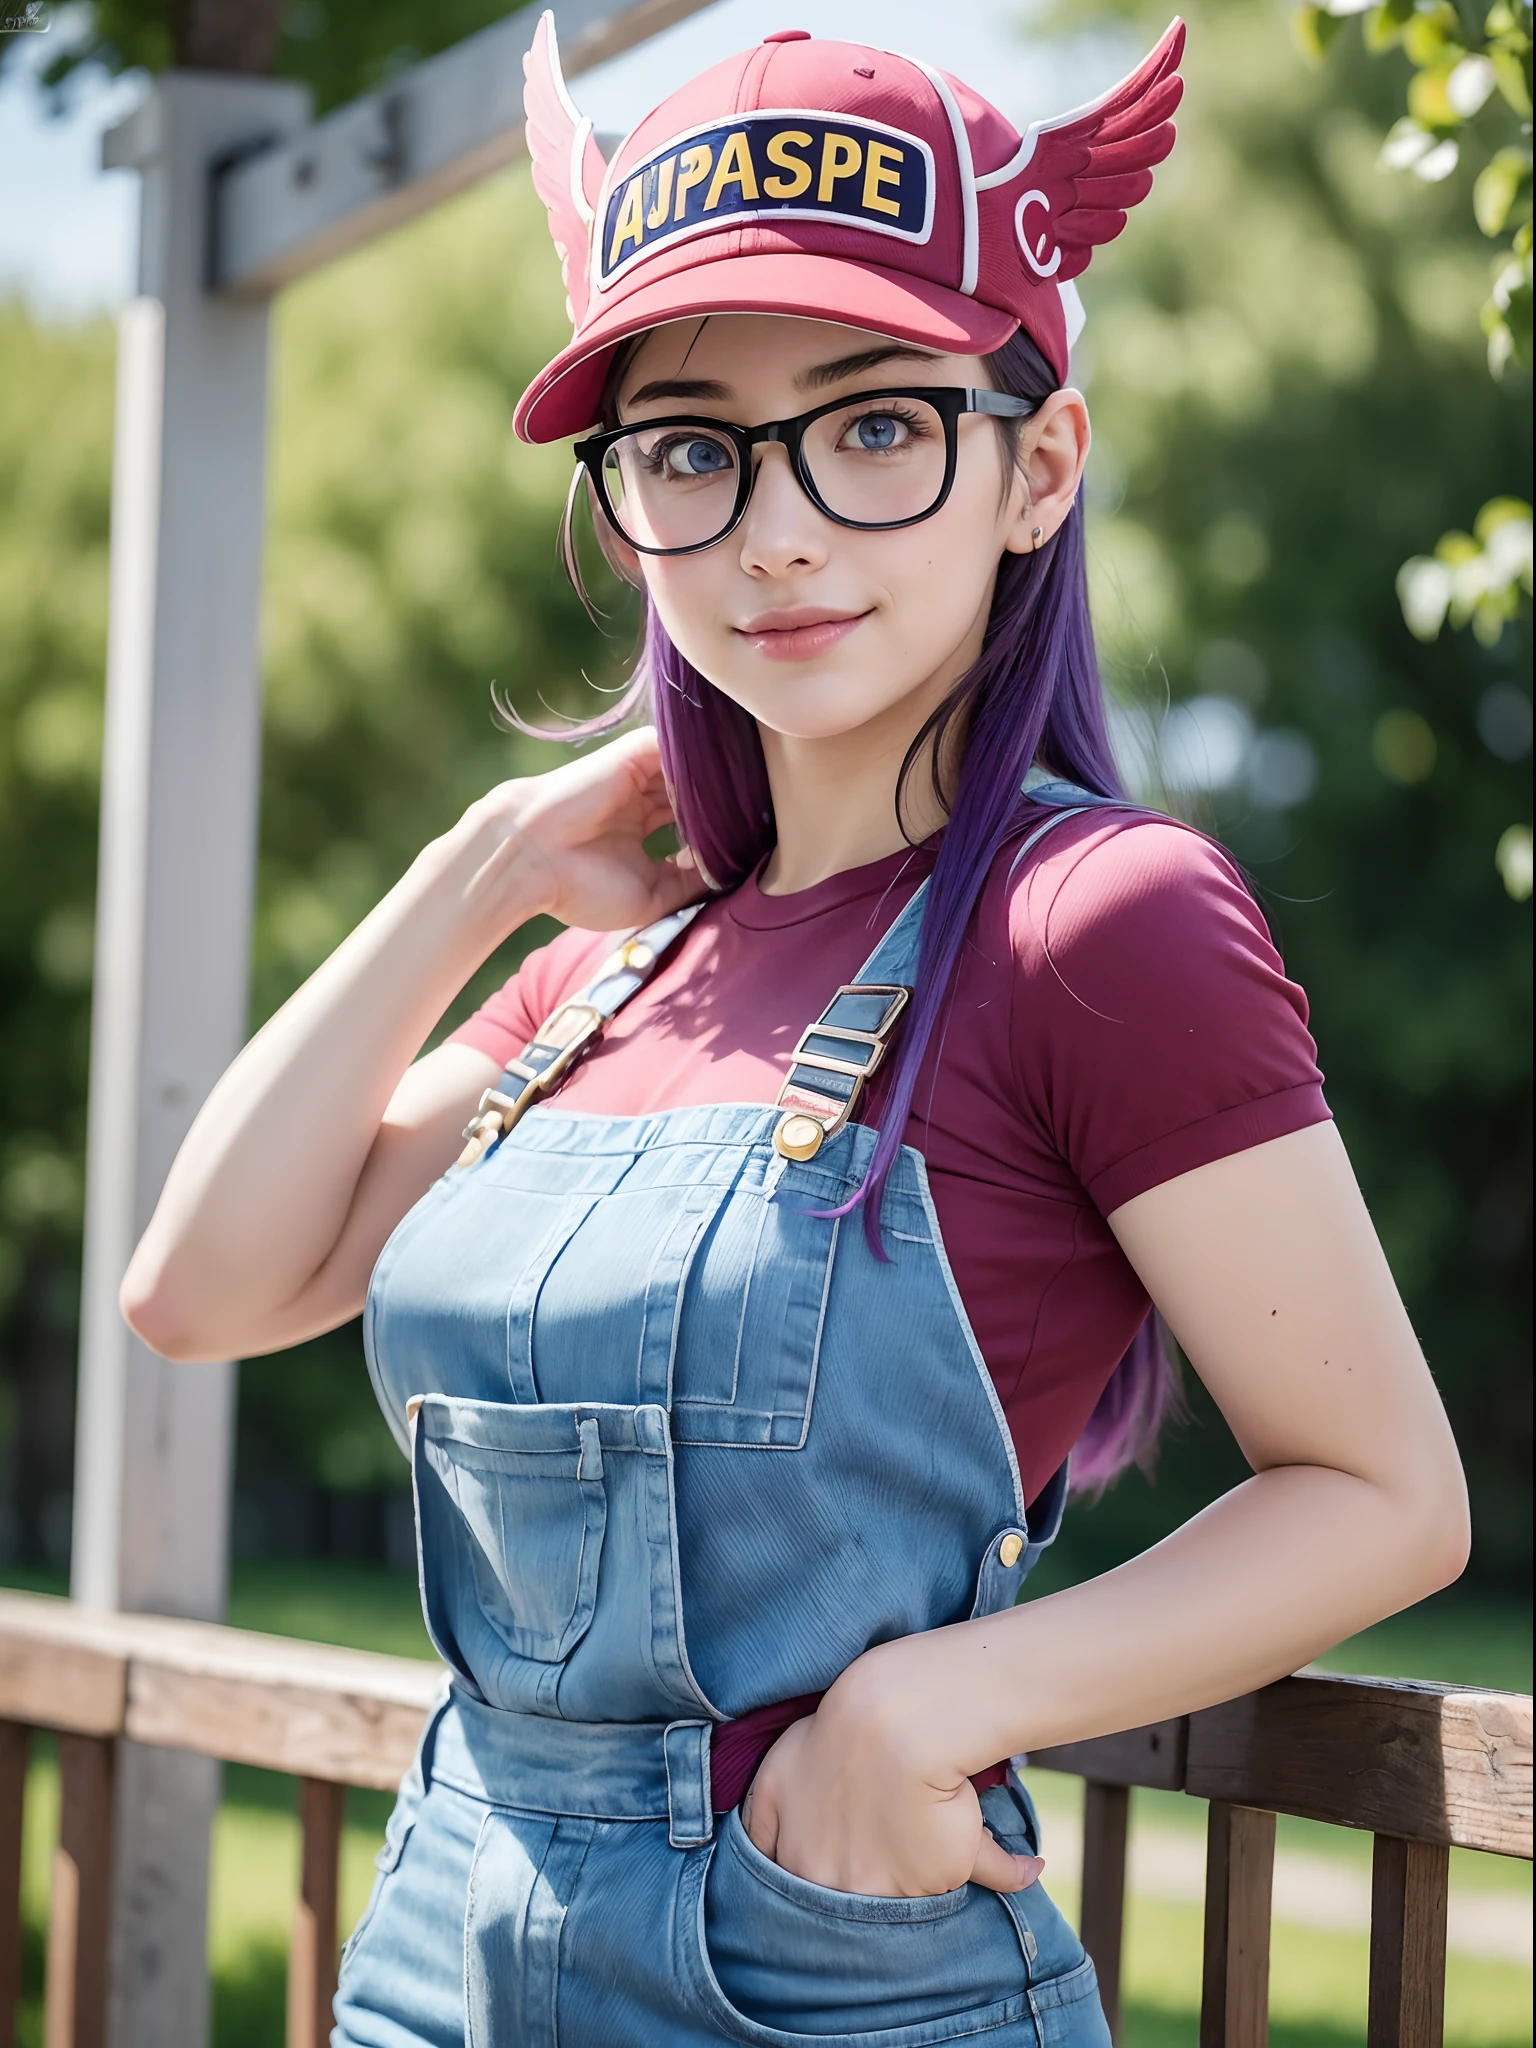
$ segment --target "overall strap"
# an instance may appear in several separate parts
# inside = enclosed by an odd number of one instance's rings
[[[854,983],[844,985],[796,1046],[789,1073],[775,1102],[783,1112],[773,1136],[776,1150],[788,1159],[807,1160],[847,1125],[866,1082],[884,1058],[891,1033],[909,1003],[914,988],[928,884],[926,877],[872,952]],[[1049,808],[1051,814],[1026,837],[1015,858],[1014,867],[1051,831],[1068,819],[1096,808],[1139,808],[1121,799],[1107,798],[1034,766],[1025,779],[1020,793]]]
[[[775,1104],[783,1112],[774,1131],[774,1147],[783,1157],[806,1161],[847,1125],[866,1082],[883,1060],[891,1032],[911,999],[928,883],[926,877],[872,952],[854,983],[841,986],[823,1013],[801,1037]]]
[[[1022,785],[1022,794],[1048,808],[1051,814],[1024,838],[1011,864],[1010,876],[1042,840],[1062,823],[1093,810],[1112,809],[1143,811],[1145,807],[1129,799],[1105,797],[1067,779],[1054,776],[1037,766],[1031,768]]]
[[[704,900],[675,911],[632,934],[605,958],[596,976],[579,995],[561,1003],[503,1074],[500,1085],[482,1094],[477,1114],[464,1131],[465,1147],[455,1164],[464,1168],[475,1163],[499,1137],[509,1132],[536,1100],[549,1093],[600,1037],[606,1023],[652,977],[663,957],[705,906]]]

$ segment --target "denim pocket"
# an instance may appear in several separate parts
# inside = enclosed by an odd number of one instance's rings
[[[933,1897],[887,1898],[837,1892],[795,1877],[756,1850],[735,1811],[722,1820],[703,1886],[701,1941],[708,1982],[738,2023],[737,2039],[877,2037],[908,2048],[1020,2026],[1017,2039],[1034,2041],[1024,1957],[1015,1924],[995,1894],[971,1885]]]
[[[507,1653],[543,1664],[556,1665],[568,1657],[592,1624],[608,1510],[598,1421],[570,1409],[529,1408],[431,1397],[418,1409],[413,1461],[422,1541],[424,1606],[432,1637],[450,1665],[474,1669],[473,1647],[464,1637],[482,1635],[487,1626]]]

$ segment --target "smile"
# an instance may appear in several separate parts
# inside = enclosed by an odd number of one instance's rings
[[[744,627],[733,629],[744,643],[771,659],[786,661],[805,661],[823,654],[847,636],[871,612],[839,613],[810,608],[765,613]]]

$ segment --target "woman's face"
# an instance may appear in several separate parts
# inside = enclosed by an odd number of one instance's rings
[[[1087,415],[1076,393],[1057,393],[1022,430],[1019,466],[1007,466],[997,424],[982,415],[960,417],[955,485],[939,512],[915,525],[883,531],[848,529],[827,518],[801,489],[782,445],[758,444],[758,474],[743,520],[723,541],[694,555],[640,557],[643,576],[667,631],[688,661],[771,731],[801,740],[830,739],[894,716],[913,731],[980,651],[1000,557],[1050,537],[1069,511],[1087,449]],[[863,330],[797,318],[734,314],[671,324],[649,333],[627,367],[617,398],[624,425],[683,412],[755,425],[882,388],[991,385],[982,358],[934,353]],[[899,437],[911,430],[899,421],[862,429],[863,440]]]

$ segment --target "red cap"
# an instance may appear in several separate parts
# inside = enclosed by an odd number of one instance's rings
[[[949,352],[987,354],[1023,326],[1062,378],[1082,315],[1073,281],[1152,187],[1151,169],[1172,150],[1184,26],[1175,20],[1140,69],[1091,105],[1020,132],[972,89],[916,58],[787,30],[700,75],[644,117],[607,165],[561,78],[552,15],[543,15],[525,63],[526,130],[536,188],[545,202],[565,278],[574,337],[522,395],[515,430],[529,442],[553,442],[594,425],[613,349],[626,338],[677,318],[732,311],[795,315],[859,327]]]

